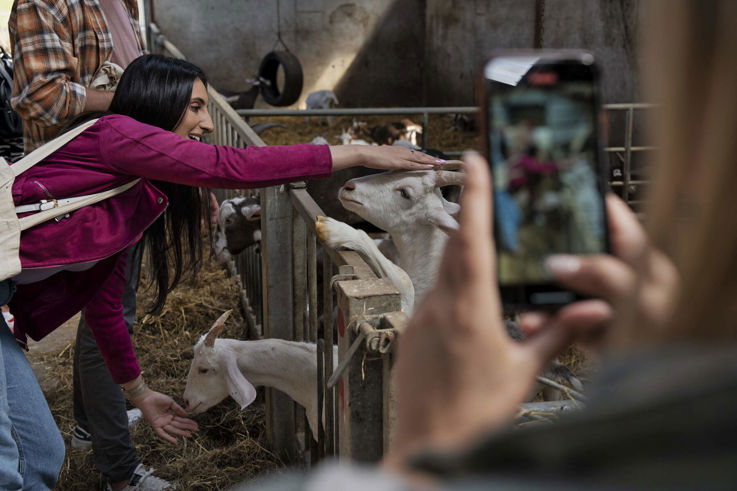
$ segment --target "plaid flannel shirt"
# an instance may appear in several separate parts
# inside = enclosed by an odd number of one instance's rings
[[[26,153],[56,136],[67,119],[75,117],[83,111],[86,100],[86,89],[100,67],[112,54],[113,42],[98,0],[16,0],[12,8],[8,26],[10,31],[14,62],[14,84],[11,103],[24,120],[24,144]],[[140,47],[144,46],[138,22],[138,8],[136,0],[122,0]]]

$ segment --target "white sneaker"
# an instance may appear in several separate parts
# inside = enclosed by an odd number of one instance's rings
[[[155,469],[151,468],[147,469],[140,463],[136,468],[132,476],[129,481],[129,484],[122,489],[125,491],[156,491],[168,489],[173,489],[172,483],[152,475]],[[112,491],[110,484],[106,482],[105,491]]]
[[[86,449],[92,446],[91,438],[91,434],[80,426],[77,424],[73,430],[70,442],[73,449]],[[134,408],[127,411],[128,423],[128,427],[130,428],[141,419],[142,415],[141,410]]]
[[[91,438],[91,434],[82,428],[77,424],[73,430],[70,442],[72,449],[86,449],[92,446]]]
[[[141,419],[142,415],[141,411],[136,408],[134,408],[127,411],[128,421],[128,425],[129,429],[131,427],[137,422]]]

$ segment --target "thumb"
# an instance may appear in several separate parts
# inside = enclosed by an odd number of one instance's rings
[[[571,343],[574,339],[589,336],[604,324],[611,320],[612,314],[611,306],[602,300],[592,299],[573,303],[562,308],[553,316],[547,318],[543,317],[542,324],[536,328],[535,333],[525,343],[526,347],[532,352],[532,356],[544,365],[556,356]]]
[[[174,413],[185,418],[188,417],[188,413],[177,403],[173,400],[171,400],[171,406],[170,406]]]

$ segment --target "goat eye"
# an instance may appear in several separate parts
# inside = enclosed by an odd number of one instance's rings
[[[200,368],[199,371],[200,374],[204,374],[208,373],[209,370],[206,368]]]
[[[403,198],[406,199],[410,199],[410,195],[409,194],[406,190],[407,189],[400,189],[400,193]]]

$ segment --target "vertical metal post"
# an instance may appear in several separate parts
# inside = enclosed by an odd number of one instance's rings
[[[323,386],[324,388],[324,365],[323,360],[325,345],[323,338],[324,335],[318,327],[318,323],[317,274],[316,247],[316,236],[313,229],[310,229],[307,234],[307,267],[309,310],[309,325],[310,339],[318,345],[316,350],[317,378],[315,390],[317,391],[318,415],[318,421],[321,422],[323,417],[324,397]],[[324,458],[325,454],[324,435],[324,430],[321,423],[319,424],[317,437],[318,445],[316,454],[313,459],[313,465],[318,460]]]
[[[265,337],[292,339],[293,300],[292,295],[292,263],[283,259],[291,256],[292,208],[288,195],[282,186],[261,189],[262,225],[262,278],[266,294],[263,300],[263,322]],[[292,400],[284,394],[274,389],[266,389],[267,434],[273,449],[288,462],[295,462],[298,454],[295,442],[294,405]]]
[[[630,185],[631,177],[631,164],[632,144],[634,109],[631,105],[626,112],[626,123],[625,146],[625,157],[623,173],[623,186],[622,197],[625,202],[629,204]]]
[[[421,122],[422,128],[421,146],[423,149],[427,148],[427,138],[428,124],[429,120],[427,112],[423,112],[425,113],[422,113],[422,118]]]
[[[322,316],[324,329],[325,347],[325,381],[329,378],[334,369],[333,362],[333,341],[334,337],[333,318],[333,304],[331,283],[332,273],[332,262],[328,254],[323,254],[323,311]],[[325,438],[326,442],[325,449],[326,455],[331,456],[335,454],[335,425],[334,423],[335,409],[334,390],[325,390]]]
[[[305,319],[307,301],[306,296],[307,288],[306,253],[305,249],[306,245],[306,229],[304,220],[299,215],[294,215],[292,220],[293,224],[293,243],[292,250],[293,272],[294,318],[294,341],[306,341],[304,321]]]

